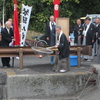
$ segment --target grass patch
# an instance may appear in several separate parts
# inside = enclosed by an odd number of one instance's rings
[[[35,36],[42,34],[42,33],[37,32],[28,30],[26,38],[32,40],[32,37]]]

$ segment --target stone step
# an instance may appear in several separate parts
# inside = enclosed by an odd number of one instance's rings
[[[88,100],[86,98],[91,96],[92,97],[92,95],[94,95],[95,92],[97,92],[98,89],[98,85],[90,85],[90,86],[88,86],[87,88],[84,89],[84,91],[81,96],[80,95],[82,91],[77,94],[76,94],[76,96],[67,96],[67,97],[55,97],[56,98],[48,97],[48,98],[44,98],[44,99],[35,99],[35,98],[34,99],[33,98],[17,98],[17,99],[14,98],[14,99],[10,99],[10,100]],[[80,97],[79,97],[80,96]]]
[[[41,100],[45,100],[44,97],[52,97],[72,96],[76,95],[80,90],[81,92],[84,87],[88,79],[91,74],[90,72],[76,72],[78,73],[72,72],[68,72],[70,73],[62,73],[46,74],[33,74],[17,75],[8,75],[8,79],[7,84],[9,93],[8,91],[8,97],[9,99],[14,98],[34,98],[33,100],[35,99],[36,100],[35,98],[37,98]],[[66,99],[66,98],[63,100],[70,100],[72,99],[73,100],[71,97],[71,99]],[[62,100],[64,99],[59,99],[57,98],[58,100]],[[51,98],[51,100],[55,100],[52,98]],[[21,99],[23,100],[25,99]],[[50,100],[49,98],[48,100]],[[55,99],[56,100],[56,97]]]
[[[75,97],[57,97],[53,98],[49,98],[39,99],[27,98],[23,98],[19,99],[21,98],[15,99],[9,99],[12,100],[79,100]]]

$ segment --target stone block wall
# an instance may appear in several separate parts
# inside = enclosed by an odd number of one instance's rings
[[[0,72],[0,100],[7,100],[7,73],[5,72]]]

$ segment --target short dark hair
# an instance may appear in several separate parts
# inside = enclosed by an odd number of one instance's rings
[[[55,28],[61,29],[61,26],[56,26]]]
[[[80,18],[77,18],[76,21],[78,20],[82,21],[81,20]]]
[[[89,20],[90,22],[91,18],[90,17],[86,17],[85,20]]]

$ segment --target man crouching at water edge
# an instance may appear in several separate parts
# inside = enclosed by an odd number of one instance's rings
[[[67,72],[69,69],[70,68],[69,63],[69,44],[67,39],[64,33],[62,32],[61,27],[62,26],[56,26],[55,31],[56,29],[57,38],[57,42],[55,46],[56,48],[57,46],[58,50],[56,54],[55,63],[54,68],[53,66],[53,71],[58,72]]]

